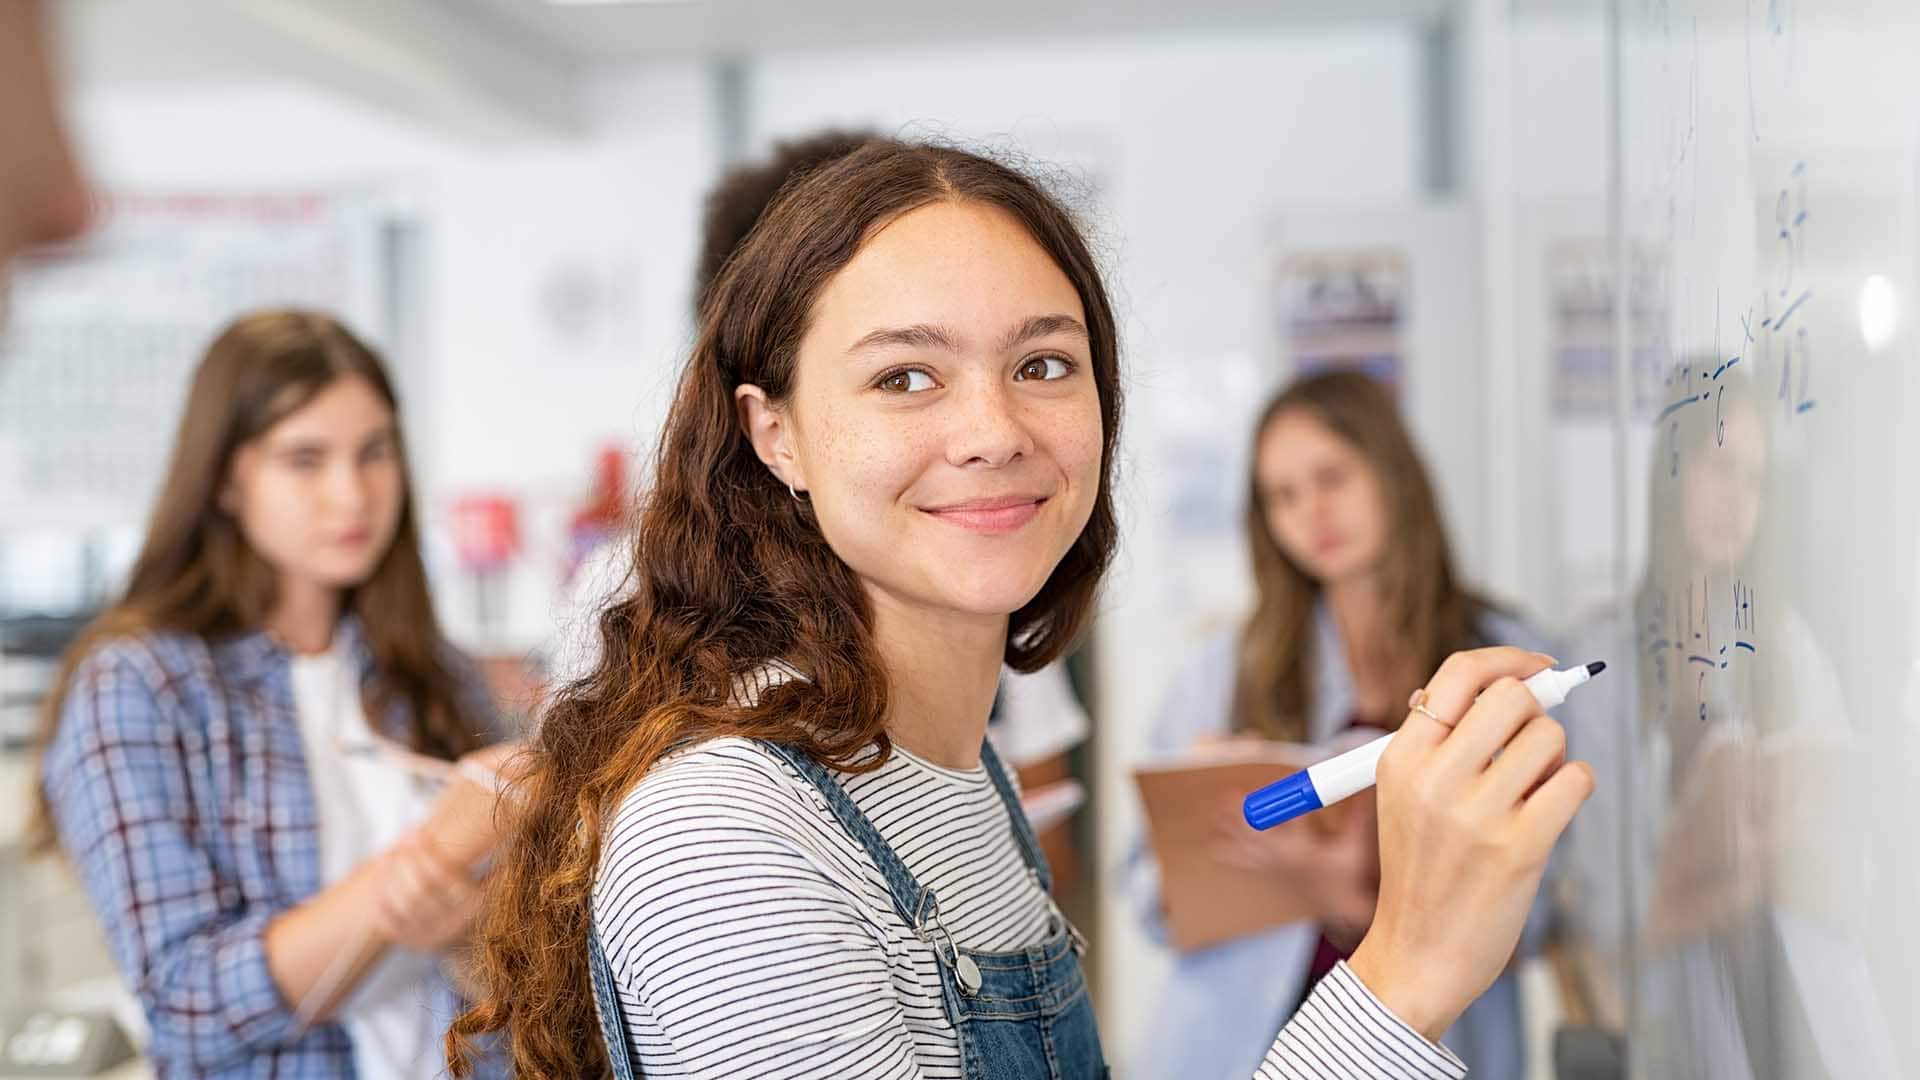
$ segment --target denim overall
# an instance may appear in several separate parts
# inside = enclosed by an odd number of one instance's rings
[[[762,745],[813,784],[847,832],[862,845],[886,878],[898,916],[936,952],[947,1014],[956,1030],[967,1080],[1104,1080],[1109,1075],[1100,1047],[1093,1010],[1079,959],[1085,942],[1057,909],[1048,938],[1035,948],[1003,953],[965,951],[945,930],[935,894],[921,887],[885,840],[824,767],[790,747],[762,741]],[[611,966],[595,930],[589,940],[590,966],[601,1025],[616,1080],[635,1080],[639,1075],[620,1010]],[[1042,889],[1051,891],[1050,871],[992,746],[983,744],[982,761],[1007,810],[1021,855]]]

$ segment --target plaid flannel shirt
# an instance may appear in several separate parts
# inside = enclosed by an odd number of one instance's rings
[[[73,677],[45,763],[44,780],[61,844],[78,870],[123,977],[142,1005],[152,1031],[148,1051],[160,1080],[266,1078],[281,1080],[333,1080],[355,1076],[350,1040],[342,1026],[328,1022],[301,1030],[268,971],[262,935],[269,921],[321,890],[317,813],[291,687],[289,655],[262,633],[213,642],[187,634],[153,633],[107,641],[84,659]],[[495,717],[483,684],[463,656],[451,655],[466,679],[473,716]],[[371,655],[355,620],[340,623],[363,672],[371,671]],[[460,1002],[444,982],[431,994],[431,1007],[450,1021]],[[404,707],[384,718],[387,731],[405,730]]]

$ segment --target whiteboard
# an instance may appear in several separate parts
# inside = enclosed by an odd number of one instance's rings
[[[1614,326],[1616,386],[1635,389],[1646,344],[1661,363],[1653,401],[1616,410],[1616,521],[1644,522],[1645,536],[1614,536],[1613,548],[1645,553],[1619,563],[1614,627],[1616,727],[1573,733],[1601,771],[1602,789],[1575,845],[1576,921],[1615,978],[1635,1077],[1920,1077],[1920,842],[1912,828],[1920,784],[1920,440],[1911,418],[1920,404],[1920,153],[1920,4],[1876,0],[1617,0],[1611,22],[1613,252],[1659,289],[1658,302],[1629,304]]]
[[[388,272],[379,244],[377,209],[354,198],[306,193],[229,194],[120,192],[105,201],[103,223],[80,243],[25,262],[14,278],[8,315],[0,324],[0,505],[12,509],[0,522],[0,547],[15,545],[22,530],[38,529],[71,551],[75,532],[139,524],[157,492],[193,372],[214,335],[241,312],[291,305],[333,312],[376,341],[381,337]],[[39,579],[53,572],[43,566],[24,571]]]

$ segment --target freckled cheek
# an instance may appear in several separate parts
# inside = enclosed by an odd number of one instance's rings
[[[1089,489],[1097,488],[1101,478],[1101,461],[1104,435],[1097,406],[1092,408],[1079,408],[1054,427],[1047,441],[1057,464],[1072,481]]]
[[[932,426],[907,417],[864,414],[849,410],[822,415],[821,434],[809,456],[809,481],[815,488],[841,491],[850,499],[869,504],[894,501],[910,490],[914,484],[941,457],[938,433]]]

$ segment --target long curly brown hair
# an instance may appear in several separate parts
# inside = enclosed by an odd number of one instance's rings
[[[635,522],[629,587],[598,616],[602,655],[595,670],[559,692],[540,724],[514,788],[519,803],[490,880],[475,953],[482,997],[450,1030],[447,1051],[454,1076],[471,1075],[482,1036],[505,1031],[519,1080],[572,1080],[609,1074],[588,973],[590,895],[608,821],[623,796],[671,747],[728,735],[788,743],[833,769],[877,768],[887,755],[888,675],[874,646],[869,602],[855,574],[830,548],[810,513],[759,461],[736,419],[735,388],[757,384],[776,403],[790,399],[797,351],[817,295],[878,229],[914,209],[946,200],[996,207],[1016,219],[1073,283],[1084,306],[1103,421],[1103,480],[1088,524],[1037,595],[1011,616],[1005,660],[1029,672],[1060,656],[1087,622],[1118,534],[1109,491],[1121,406],[1115,318],[1094,257],[1069,212],[1038,183],[1014,168],[964,151],[881,138],[786,187],[715,283],[657,450],[657,476]],[[731,700],[733,678],[777,660],[806,674],[749,705]]]

